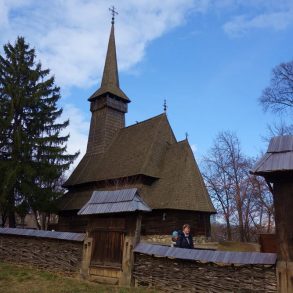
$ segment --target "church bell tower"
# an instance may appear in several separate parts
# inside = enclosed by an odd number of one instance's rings
[[[92,113],[89,135],[86,153],[90,155],[104,153],[104,152],[111,141],[116,131],[125,127],[125,113],[127,113],[127,105],[130,101],[123,91],[120,88],[119,84],[118,67],[117,62],[114,29],[114,17],[115,11],[112,11],[113,15],[111,25],[111,30],[109,39],[107,52],[101,84],[100,88],[88,99],[90,102],[90,109]]]

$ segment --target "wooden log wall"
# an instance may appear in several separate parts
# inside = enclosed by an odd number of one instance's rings
[[[61,272],[67,274],[74,274],[79,272],[81,264],[82,254],[83,242],[68,241],[56,239],[49,239],[33,237],[4,235],[0,235],[0,260],[20,264],[31,265],[44,270]]]
[[[135,279],[136,286],[141,287],[146,287],[158,290],[164,292],[184,292],[213,293],[224,292],[228,293],[237,292],[245,293],[252,292],[261,292],[270,293],[277,292],[276,285],[276,274],[274,266],[264,266],[248,265],[244,266],[224,265],[220,265],[208,263],[205,264],[192,261],[156,257],[140,254],[135,254],[135,262],[133,275]]]
[[[142,223],[142,235],[169,235],[175,230],[182,230],[182,226],[185,224],[191,224],[191,234],[194,236],[205,235],[203,236],[210,237],[210,214],[208,213],[190,211],[170,210],[153,210],[152,212],[143,214]]]
[[[72,211],[68,211],[60,212],[59,215],[59,220],[56,229],[58,231],[70,232],[79,233],[85,233],[88,222],[88,218],[83,216],[78,216],[77,214],[78,210],[74,210]]]

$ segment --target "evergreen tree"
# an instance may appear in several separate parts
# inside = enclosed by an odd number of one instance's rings
[[[50,69],[42,69],[41,63],[35,61],[35,50],[29,47],[23,37],[18,37],[14,46],[9,43],[4,46],[4,53],[0,58],[0,177],[0,204],[2,219],[8,216],[10,228],[16,225],[14,215],[17,206],[28,207],[36,216],[51,212],[54,208],[54,203],[61,193],[58,183],[64,172],[78,155],[78,153],[71,155],[66,153],[66,143],[69,137],[61,133],[68,125],[70,121],[58,122],[62,112],[62,108],[58,108],[57,103],[60,98],[60,88],[54,85],[54,77],[49,77]]]

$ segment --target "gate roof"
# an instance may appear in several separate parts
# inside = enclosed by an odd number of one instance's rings
[[[271,139],[268,149],[266,153],[255,165],[251,171],[252,174],[261,175],[265,175],[270,173],[279,172],[287,172],[293,170],[293,135],[288,135],[286,136],[278,136]]]
[[[94,191],[89,201],[79,210],[78,215],[108,214],[109,213],[133,212],[138,211],[151,211],[150,207],[141,199],[137,191],[137,188],[130,189],[123,189],[107,191]]]

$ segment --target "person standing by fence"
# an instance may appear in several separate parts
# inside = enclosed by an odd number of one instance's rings
[[[179,237],[177,241],[176,242],[176,247],[191,249],[195,248],[194,247],[192,235],[190,233],[190,225],[188,224],[184,224],[183,227],[182,231],[179,235]]]

